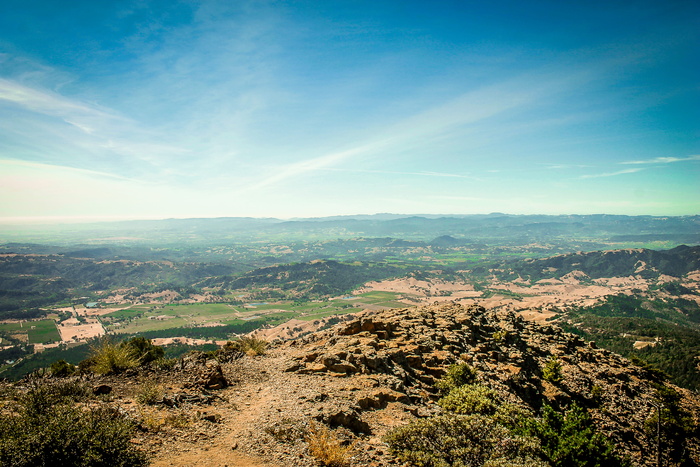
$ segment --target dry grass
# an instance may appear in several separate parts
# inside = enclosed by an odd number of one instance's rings
[[[227,347],[244,353],[249,356],[264,355],[269,344],[266,340],[257,338],[256,337],[246,336],[227,344]]]
[[[345,467],[350,465],[350,459],[354,446],[352,445],[343,446],[341,441],[336,434],[325,425],[312,423],[307,433],[306,440],[310,454],[314,457],[323,465],[327,467]]]
[[[181,412],[177,413],[172,413],[151,407],[142,406],[139,411],[138,421],[141,428],[147,431],[157,433],[167,426],[178,428],[187,428],[191,426],[193,422],[191,414]]]
[[[100,345],[91,347],[91,355],[90,359],[92,362],[91,368],[93,372],[100,374],[110,374],[119,373],[125,370],[139,366],[139,360],[135,354],[134,350],[130,347],[117,344],[108,340],[103,340]]]
[[[152,381],[147,381],[142,383],[140,391],[137,394],[135,398],[137,403],[144,405],[153,405],[162,400],[164,393],[163,387]]]
[[[159,411],[154,409],[148,410],[139,410],[138,422],[140,426],[143,430],[155,433],[159,432],[162,428],[166,425],[165,418]]]

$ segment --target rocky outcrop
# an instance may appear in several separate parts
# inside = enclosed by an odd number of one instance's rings
[[[480,307],[449,304],[373,312],[366,311],[330,329],[287,344],[293,357],[286,371],[318,377],[352,379],[362,375],[382,375],[384,387],[357,400],[355,411],[377,410],[391,401],[400,401],[410,405],[423,406],[438,398],[435,383],[453,362],[466,362],[477,370],[479,381],[497,391],[502,399],[538,411],[544,403],[561,409],[574,403],[589,408],[598,427],[637,463],[643,466],[655,451],[653,440],[647,433],[645,423],[655,415],[655,396],[661,382],[653,374],[608,351],[587,343],[576,335],[564,332],[556,326],[532,324],[511,312],[495,312]],[[547,365],[555,366],[556,377],[546,374]],[[691,394],[678,388],[673,388],[680,393]]]
[[[175,367],[186,375],[186,387],[202,388],[212,390],[222,389],[228,386],[228,381],[224,376],[222,368],[219,362],[203,352],[191,352],[181,359]]]

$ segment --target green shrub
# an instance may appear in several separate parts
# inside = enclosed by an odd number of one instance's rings
[[[474,383],[476,380],[476,370],[465,363],[457,363],[450,366],[444,376],[436,384],[437,389],[443,394],[447,394],[454,389],[464,385]]]
[[[125,345],[117,344],[109,340],[105,339],[97,346],[91,348],[91,355],[88,360],[89,362],[89,369],[98,374],[111,374],[120,373],[128,369],[137,367],[140,363],[136,351],[132,347]]]
[[[526,421],[531,419],[534,417],[534,413],[529,409],[519,405],[508,403],[500,403],[492,417],[497,422],[510,429],[518,430]]]
[[[614,467],[629,465],[615,454],[613,444],[603,435],[595,430],[590,416],[586,410],[574,404],[571,408],[564,413],[558,412],[548,405],[544,405],[540,418],[528,420],[517,432],[522,435],[537,437],[541,442],[542,452],[553,467],[595,467],[599,466]]]
[[[552,356],[545,366],[542,370],[542,378],[547,381],[554,384],[561,382],[563,379],[561,362],[559,360],[556,356]]]
[[[505,330],[500,330],[493,333],[493,339],[498,342],[505,341],[507,340],[509,336],[509,332]]]
[[[150,340],[143,337],[136,337],[118,344],[108,339],[103,339],[98,345],[91,347],[91,353],[88,359],[80,364],[80,368],[86,368],[98,374],[111,374],[120,373],[128,369],[137,367],[146,363],[162,360],[164,357],[164,352],[163,348],[152,344]]]
[[[541,417],[535,418],[527,408],[504,402],[495,390],[479,384],[458,384],[466,380],[475,380],[472,369],[464,370],[465,366],[453,366],[442,381],[442,389],[451,388],[437,403],[450,414],[417,421],[393,431],[385,438],[392,452],[410,465],[429,467],[464,466],[500,466],[551,465],[555,467],[592,467],[601,466],[620,467],[629,464],[619,458],[609,440],[596,431],[589,414],[579,406],[573,405],[568,411],[561,413],[548,406],[543,407]],[[554,381],[561,381],[561,363],[553,357],[542,373]],[[592,393],[596,396],[603,390],[594,386]],[[665,393],[667,400],[674,395]]]
[[[456,414],[467,415],[477,414],[491,417],[496,422],[510,429],[521,426],[524,420],[530,419],[534,416],[531,411],[521,406],[504,402],[495,391],[485,386],[477,384],[467,384],[452,390],[449,394],[438,401],[439,405],[445,410]]]
[[[37,384],[32,385],[27,393],[19,399],[18,404],[13,410],[0,413],[0,465],[20,467],[41,466],[79,466],[83,467],[132,466],[147,465],[144,454],[136,450],[130,442],[134,427],[122,414],[110,409],[80,407],[74,403],[76,398],[86,397],[78,385]]]
[[[694,421],[692,415],[679,404],[681,396],[676,390],[664,384],[656,383],[655,388],[655,396],[657,407],[661,408],[661,431],[661,447],[672,461],[681,465],[689,465],[689,454],[686,440],[700,436],[700,428]],[[658,408],[645,422],[645,431],[650,438],[656,440],[659,418]]]
[[[62,359],[52,363],[49,368],[51,375],[55,377],[63,377],[68,376],[76,372],[76,367]]]
[[[485,386],[477,384],[468,384],[456,388],[450,391],[448,395],[439,400],[438,404],[445,410],[459,414],[470,414],[493,415],[497,410],[499,405],[499,398],[495,391]]]
[[[232,342],[227,343],[224,348],[226,350],[232,350],[242,352],[250,356],[260,355],[264,355],[269,345],[269,344],[266,340],[248,336],[246,336]]]
[[[591,398],[596,405],[600,405],[601,404],[604,393],[604,391],[602,387],[598,385],[593,385],[590,392]]]
[[[518,436],[489,417],[480,415],[456,415],[451,414],[419,420],[393,430],[384,438],[392,453],[408,464],[426,467],[440,467],[457,466],[461,467],[482,466],[546,466],[547,464],[539,460],[539,444],[535,438]]]
[[[88,384],[77,380],[62,380],[54,381],[39,379],[37,380],[30,380],[27,391],[23,393],[19,393],[18,401],[27,413],[34,414],[39,414],[43,413],[55,405],[66,403],[80,402],[85,400],[93,395]]]
[[[143,337],[135,337],[127,341],[121,343],[120,345],[132,349],[135,356],[138,360],[140,364],[144,364],[164,358],[164,350],[162,347],[154,345],[151,340]]]

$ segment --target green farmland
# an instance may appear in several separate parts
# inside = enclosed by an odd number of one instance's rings
[[[363,294],[325,301],[299,302],[283,301],[271,303],[263,302],[256,302],[243,305],[234,305],[222,303],[176,304],[165,305],[159,304],[140,305],[113,312],[100,318],[108,332],[118,334],[154,334],[163,335],[171,331],[172,336],[182,335],[183,330],[189,330],[186,334],[192,334],[198,329],[202,335],[217,334],[217,327],[222,335],[227,330],[234,329],[244,331],[257,325],[277,325],[293,318],[310,321],[337,315],[356,312],[367,308],[376,309],[408,306],[398,300],[399,294],[388,292],[371,292]]]
[[[23,321],[25,322],[20,322],[0,323],[0,334],[6,334],[25,333],[27,328],[29,325],[27,321]]]
[[[56,326],[55,321],[51,320],[42,320],[38,321],[32,322],[29,330],[27,331],[30,344],[56,342],[62,340]]]
[[[29,344],[42,344],[60,341],[60,335],[56,327],[54,320],[47,319],[42,320],[5,323],[0,324],[0,335],[11,336],[26,336],[26,339]]]

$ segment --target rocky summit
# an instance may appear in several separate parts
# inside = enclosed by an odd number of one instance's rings
[[[376,387],[369,391],[360,384],[345,384],[356,397],[350,399],[342,417],[323,419],[330,424],[342,424],[354,431],[383,434],[389,426],[372,424],[379,417],[369,412],[386,408],[392,401],[413,415],[422,416],[435,412],[436,382],[451,364],[464,361],[477,370],[478,381],[495,390],[503,400],[531,408],[536,413],[545,403],[561,410],[573,403],[589,408],[597,427],[623,452],[630,455],[635,465],[655,465],[655,445],[644,424],[656,414],[658,383],[655,371],[633,365],[627,360],[554,326],[533,324],[510,312],[493,312],[480,307],[469,307],[453,304],[361,313],[334,328],[284,345],[295,362],[287,371],[327,377],[323,380],[342,380],[347,382],[376,381]],[[700,415],[697,397],[688,391],[673,387],[683,396],[683,403],[696,419]],[[558,362],[561,376],[547,380],[542,372],[551,362]],[[692,447],[697,454],[698,442],[693,439]]]
[[[546,406],[563,411],[573,406],[585,408],[594,426],[631,465],[657,465],[658,432],[654,421],[662,414],[664,396],[672,399],[674,413],[681,413],[687,428],[672,435],[683,439],[666,439],[662,449],[663,464],[697,465],[700,461],[700,443],[696,437],[700,410],[697,394],[668,384],[657,370],[637,365],[557,327],[529,322],[512,312],[493,311],[476,306],[445,304],[349,314],[335,326],[289,341],[273,343],[263,356],[226,349],[216,354],[192,353],[167,368],[150,366],[111,376],[80,376],[92,386],[110,388],[93,403],[109,405],[124,414],[139,426],[130,442],[147,455],[150,463],[157,466],[205,465],[210,466],[422,465],[403,457],[386,442],[388,434],[419,419],[427,420],[445,413],[440,383],[456,363],[469,366],[477,383],[497,404],[508,404],[535,418]],[[335,460],[319,455],[319,449],[337,449],[339,457]],[[145,388],[156,388],[150,401],[144,401]],[[683,449],[676,457],[666,452],[673,448]],[[318,439],[327,443],[318,449]],[[16,386],[28,385],[27,379]]]

